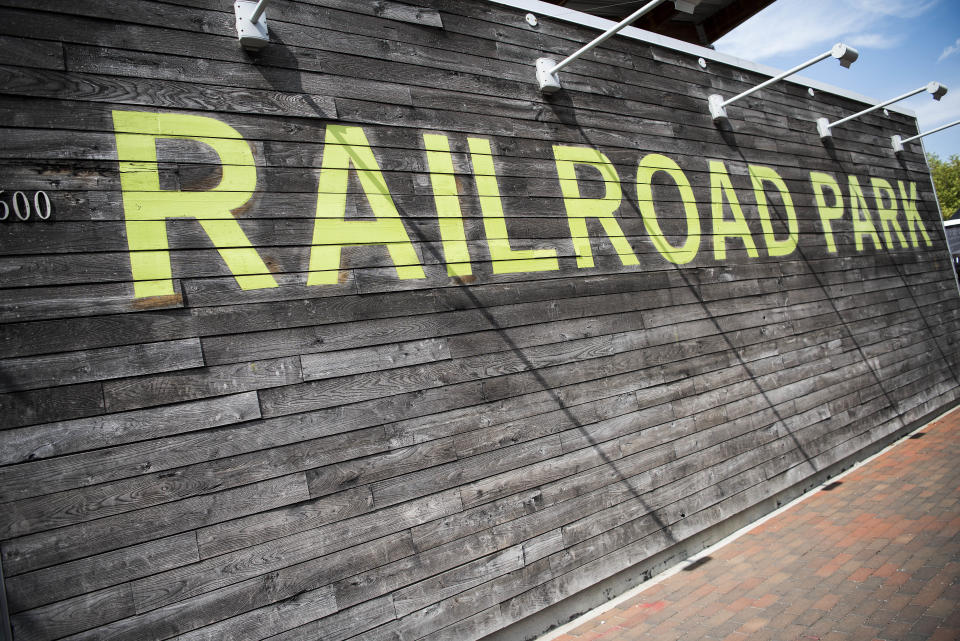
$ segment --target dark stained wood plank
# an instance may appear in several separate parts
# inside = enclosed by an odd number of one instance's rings
[[[498,602],[503,601],[550,578],[550,565],[546,560],[528,563],[522,568],[487,582],[474,589],[449,598],[410,614],[400,619],[400,638],[404,641],[417,639],[462,620],[476,612],[480,612]]]
[[[146,611],[261,574],[267,570],[265,566],[236,564],[236,560],[250,558],[247,554],[228,557],[234,562],[233,567],[219,558],[192,565],[183,565],[134,582],[134,595],[139,611]],[[373,507],[367,488],[360,490],[349,491],[321,500],[289,507],[284,514],[295,513],[298,527],[304,530],[312,530],[334,523],[341,524],[356,516],[372,511]],[[267,565],[276,569],[312,559],[376,538],[375,532],[365,537],[348,542],[341,541],[331,541],[325,545],[309,550],[304,547],[299,555],[288,549]],[[246,517],[245,522],[254,522],[256,517]]]
[[[434,27],[443,29],[443,23],[440,13],[434,9],[412,6],[408,4],[388,1],[375,2],[372,8],[373,14],[378,17]]]
[[[592,397],[584,393],[575,404],[564,402],[562,398],[543,394],[550,400],[541,407],[531,407],[531,397],[515,397],[513,405],[525,405],[522,418],[484,426],[479,420],[462,428],[479,428],[468,431],[460,431],[455,437],[456,448],[461,457],[487,452],[511,444],[534,439],[548,434],[561,433],[573,428],[578,428],[626,414],[635,410],[637,406],[635,392],[629,392],[606,396],[607,391],[603,389],[603,382],[594,382]],[[504,407],[498,418],[507,418],[515,414]]]
[[[337,352],[328,352],[321,354],[309,354],[301,355],[301,361],[304,381],[314,380],[382,370],[448,359],[450,355],[445,339],[426,339],[424,340]]]
[[[261,417],[256,392],[239,394],[167,406],[153,410],[127,412],[39,425],[12,430],[0,431],[0,465],[30,461],[187,432],[252,420]]]
[[[453,438],[442,438],[407,447],[400,448],[367,457],[339,462],[326,466],[309,470],[307,476],[311,496],[318,497],[352,487],[363,485],[390,478],[406,473],[453,461],[464,454],[457,446]]]
[[[115,345],[120,342],[142,342],[148,337],[158,340],[171,340],[206,335],[236,333],[237,327],[249,332],[338,323],[424,314],[433,311],[444,311],[454,308],[454,301],[438,300],[432,291],[418,292],[386,293],[368,297],[345,296],[327,300],[313,299],[250,303],[246,305],[182,310],[171,313],[145,312],[136,315],[122,314],[103,317],[0,325],[0,343],[4,357],[27,355]],[[462,302],[457,302],[455,307],[462,307]]]
[[[80,383],[80,384],[52,387],[36,390],[0,394],[0,426],[7,428],[59,420],[64,420],[95,415],[104,412],[102,383]]]
[[[135,611],[132,597],[127,584],[91,592],[72,598],[11,616],[11,625],[16,638],[34,641],[50,641],[70,634],[134,615]]]
[[[372,641],[394,637],[381,637],[380,634],[390,634],[384,631],[370,631],[375,627],[392,622],[396,615],[391,596],[387,596],[368,601],[330,616],[317,619],[286,631],[272,637],[273,641],[296,641],[307,638],[321,638],[327,641],[340,641],[356,637],[368,638]]]
[[[522,546],[514,546],[503,551],[465,564],[427,580],[394,592],[394,603],[397,613],[400,617],[427,606],[439,600],[467,590],[489,579],[497,577],[523,567],[523,553]]]
[[[248,304],[254,302],[295,300],[335,297],[358,293],[358,280],[354,270],[345,270],[346,275],[343,282],[321,288],[306,285],[310,272],[298,272],[274,273],[278,287],[260,290],[239,290],[234,277],[220,278],[215,277],[184,281],[183,285],[190,307],[211,307],[221,305]]]
[[[107,509],[120,511],[132,506],[130,496],[121,502],[100,500],[132,493],[141,500],[155,501],[180,492],[194,492],[201,488],[216,488],[218,484],[247,482],[252,478],[268,478],[287,468],[302,470],[335,462],[339,453],[350,451],[359,456],[389,449],[390,445],[381,426],[359,433],[350,431],[381,424],[383,420],[377,412],[386,410],[381,400],[348,407],[226,427],[213,431],[174,436],[161,443],[145,442],[62,457],[14,473],[6,473],[5,488],[23,495],[42,493],[46,483],[64,487],[78,487],[131,477],[128,481],[102,486],[87,495],[80,489],[63,498],[51,497],[48,510],[38,503],[29,508],[31,512],[75,519]],[[443,388],[435,393],[393,397],[388,405],[394,418],[427,415],[457,406],[465,399],[481,397],[479,384],[467,384],[459,389]],[[140,478],[143,457],[150,457],[151,476]],[[151,487],[154,491],[143,495],[141,487]],[[242,461],[250,467],[237,466]],[[180,467],[176,472],[163,471]]]
[[[252,536],[235,552],[209,558],[197,564],[170,571],[139,581],[135,585],[140,610],[145,611],[168,604],[175,604],[192,595],[204,594],[214,590],[263,577],[267,573],[287,567],[294,569],[316,567],[316,563],[341,563],[344,557],[333,553],[386,537],[398,541],[402,546],[404,541],[388,534],[405,529],[401,523],[412,524],[448,515],[459,509],[455,491],[447,491],[424,500],[378,511],[374,514],[362,515],[299,533],[295,529],[293,535],[257,544],[257,539]],[[356,560],[352,553],[347,553],[346,558]]]
[[[65,69],[63,49],[62,43],[35,40],[10,36],[1,36],[0,41],[0,57],[5,64],[55,70],[61,70]]]
[[[461,509],[459,493],[453,489],[349,519],[320,528],[311,528],[300,523],[297,514],[282,507],[277,513],[248,517],[239,531],[225,525],[203,528],[197,534],[205,567],[212,567],[226,560],[236,563],[247,558],[243,565],[256,560],[256,554],[283,551],[285,558],[308,559],[400,530],[454,514]],[[222,556],[230,553],[230,557]]]
[[[510,469],[521,466],[526,463],[555,456],[560,448],[559,439],[553,435],[537,440],[502,449],[498,451],[463,459],[437,467],[400,476],[390,480],[374,483],[372,487],[375,503],[379,505],[389,505],[431,493],[435,487],[438,479],[442,479],[442,486],[457,485],[482,476],[495,470]]]
[[[288,357],[165,373],[133,378],[124,378],[105,382],[103,394],[107,411],[120,411],[208,397],[232,394],[301,382],[302,378],[299,357]]]
[[[237,600],[264,605],[193,632],[184,636],[195,641],[234,638],[256,624],[261,634],[269,635],[275,632],[284,632],[336,611],[340,606],[329,583],[352,572],[392,561],[410,554],[412,550],[407,533],[398,533],[346,551],[337,555],[330,555],[240,583],[197,599],[202,602],[222,603],[232,610],[238,609],[233,605]],[[189,619],[208,620],[212,617],[207,608],[198,610],[187,601],[147,613],[133,630],[149,630],[158,618],[167,618],[164,609],[177,612],[176,628],[181,629],[197,625]],[[320,607],[312,601],[320,597],[330,607]],[[163,622],[160,627],[168,627],[169,623]]]
[[[32,69],[2,65],[0,69],[0,81],[7,87],[10,94],[38,97],[58,97],[126,104],[135,107],[202,110],[215,112],[286,115],[308,118],[337,119],[335,100],[326,95],[262,90],[233,90],[228,93],[211,87],[168,80],[161,82],[144,79],[123,78],[105,74],[64,73],[58,70]]]
[[[13,612],[34,608],[130,581],[151,574],[198,561],[199,557],[195,535],[191,532],[150,542],[7,578],[5,583],[9,586],[10,606]]]
[[[118,283],[86,286],[36,287],[3,290],[0,296],[0,322],[19,322],[44,319],[131,312],[145,310],[178,308],[183,306],[183,296],[180,290],[180,280],[175,280],[174,285],[175,295],[167,297],[154,297],[138,300],[133,298],[133,283]]]
[[[510,621],[501,614],[500,604],[498,604],[469,617],[459,622],[422,637],[426,641],[442,641],[467,638],[481,638],[505,626]]]
[[[301,591],[294,597],[229,618],[217,622],[186,634],[179,635],[182,639],[194,641],[211,641],[227,638],[235,638],[249,631],[254,623],[258,634],[270,634],[277,631],[285,631],[294,626],[299,626],[323,616],[333,614],[337,609],[334,595],[329,587],[322,587],[317,589]],[[112,634],[113,638],[119,638],[118,634]]]
[[[177,502],[97,520],[46,533],[40,533],[6,541],[1,546],[5,570],[11,573],[19,573],[170,535],[217,522],[222,520],[308,499],[308,494],[303,473],[275,479],[218,493],[203,495]]]
[[[48,464],[41,462],[22,471],[17,468],[0,468],[14,473],[7,474],[10,496],[26,497],[8,505],[4,520],[0,522],[5,535],[13,536],[92,520],[189,497],[240,486],[329,464],[334,461],[367,455],[387,449],[382,428],[373,428],[368,430],[289,444],[260,452],[263,442],[245,446],[246,452],[234,456],[207,461],[196,453],[186,455],[179,452],[180,446],[198,440],[192,434],[165,444],[173,459],[153,467],[159,468],[188,463],[185,467],[138,476],[143,470],[134,468],[117,453],[136,454],[145,450],[156,452],[156,445],[151,441],[126,449],[96,450],[88,455],[80,454],[56,459]],[[34,500],[31,495],[60,489],[57,494],[46,494]],[[221,434],[215,432],[205,440],[220,441]],[[91,488],[96,481],[109,481]]]
[[[199,339],[161,342],[46,355],[7,359],[0,362],[4,374],[0,382],[0,391],[13,392],[48,387],[53,383],[59,385],[80,383],[189,368],[199,367],[204,364]]]

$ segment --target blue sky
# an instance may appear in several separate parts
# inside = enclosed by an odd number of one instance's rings
[[[926,92],[899,103],[917,112],[921,132],[960,119],[960,0],[778,0],[773,4],[715,43],[717,50],[782,69],[788,69],[825,51],[835,42],[843,42],[857,48],[861,57],[847,70],[831,58],[802,71],[799,75],[825,82],[882,101],[905,93],[935,80],[951,90],[939,103]],[[926,150],[945,158],[953,154],[960,155],[960,125],[923,138]]]

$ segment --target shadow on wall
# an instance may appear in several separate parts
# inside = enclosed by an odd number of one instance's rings
[[[729,352],[736,357],[738,365],[746,372],[757,391],[763,398],[768,408],[774,413],[781,428],[787,432],[793,441],[796,448],[802,455],[807,464],[811,467],[812,472],[816,472],[817,468],[812,459],[799,440],[786,424],[783,417],[756,378],[755,374],[743,359],[739,351],[732,343],[715,315],[711,312],[698,287],[689,277],[689,270],[671,263],[667,266],[673,268],[685,283],[687,288],[697,300],[699,305],[726,344]],[[584,128],[579,125],[569,106],[569,99],[559,98],[554,96],[562,96],[563,92],[544,98],[554,108],[554,112],[561,121],[577,128],[584,143],[598,149],[599,145],[592,141]],[[736,147],[735,136],[729,124],[724,122],[720,132],[725,141],[732,147]],[[634,199],[626,199],[638,220],[642,217],[639,208]],[[815,273],[809,262],[801,251],[801,256],[811,271]],[[745,163],[747,159],[738,151]]]
[[[6,590],[4,582],[4,573],[2,563],[2,558],[0,558],[0,641],[12,641],[12,630],[9,617],[8,605],[6,595]]]

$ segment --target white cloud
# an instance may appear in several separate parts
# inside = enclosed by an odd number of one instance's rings
[[[941,62],[948,57],[957,53],[960,52],[960,38],[958,38],[955,43],[945,48],[939,57],[937,62]]]
[[[803,50],[819,43],[831,44],[842,36],[862,25],[861,12],[835,0],[780,0],[719,40],[716,44],[718,50],[750,60],[760,60],[782,54]]]
[[[913,18],[923,14],[941,1],[939,0],[928,0],[925,2],[919,2],[916,0],[852,0],[858,9],[865,12],[882,14],[899,18]]]
[[[888,49],[894,48],[900,45],[904,40],[904,35],[898,35],[894,36],[878,33],[865,33],[855,35],[847,39],[849,44],[855,48]]]
[[[916,16],[932,8],[939,0],[920,2],[916,0],[779,0],[716,42],[717,50],[750,60],[761,60],[775,56],[805,50],[816,45],[823,45],[825,49],[839,40],[848,41],[851,45],[866,48],[888,48],[900,43],[900,37],[883,33],[880,22],[891,16],[901,18]]]
[[[925,92],[916,98],[904,102],[904,106],[916,111],[921,130],[925,131],[950,121],[960,119],[960,91],[950,92],[939,101],[935,101]]]

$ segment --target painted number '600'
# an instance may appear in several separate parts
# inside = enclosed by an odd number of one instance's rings
[[[4,191],[0,189],[0,221],[10,220],[11,212],[16,217],[12,220],[28,221],[32,214],[41,220],[46,220],[50,217],[52,210],[51,200],[45,191],[35,192],[32,200],[22,191],[13,192],[11,202],[8,204],[3,196]]]

